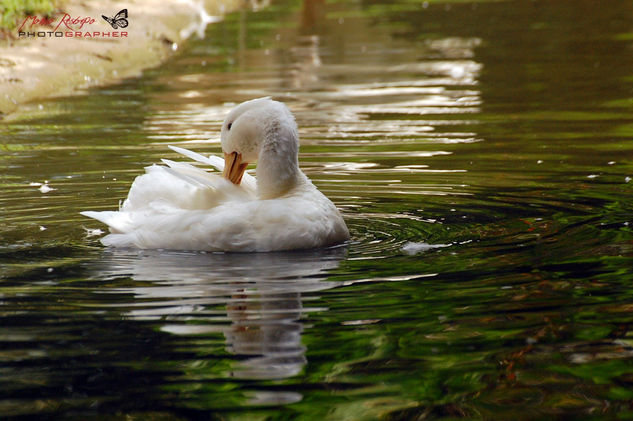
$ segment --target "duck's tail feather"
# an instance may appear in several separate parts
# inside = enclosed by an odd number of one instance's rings
[[[137,247],[133,235],[129,233],[125,234],[120,234],[109,234],[100,239],[101,243],[106,246],[111,247],[123,248],[128,247]]]
[[[83,211],[79,213],[82,214],[81,215],[95,219],[109,226],[111,233],[119,233],[129,231],[131,222],[130,218],[128,214],[124,212],[112,211]]]

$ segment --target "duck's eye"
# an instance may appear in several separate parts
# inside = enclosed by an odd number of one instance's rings
[[[228,122],[227,129],[228,130],[230,130],[232,126],[232,122],[230,122],[229,124]]]

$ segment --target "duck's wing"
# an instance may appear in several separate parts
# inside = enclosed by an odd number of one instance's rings
[[[195,161],[212,166],[220,172],[224,170],[225,163],[223,158],[212,155],[206,157],[202,155],[184,148],[171,145],[167,146],[174,151]],[[256,189],[256,178],[247,173],[244,173],[241,183],[245,188],[255,193]]]
[[[186,162],[178,162],[166,159],[161,159],[166,166],[153,165],[146,168],[146,174],[136,179],[131,187],[128,197],[121,210],[134,210],[150,206],[156,206],[157,201],[163,205],[167,204],[183,209],[210,209],[225,202],[250,200],[256,196],[256,178],[246,173],[240,185],[236,186],[225,179],[217,172],[211,172]],[[169,145],[170,149],[195,161],[208,165],[219,171],[223,170],[225,163],[223,159],[213,155],[206,157],[198,153],[179,147]]]
[[[187,163],[177,162],[166,159],[162,159],[160,160],[168,166],[164,169],[177,178],[199,187],[214,189],[218,188],[218,182],[217,177],[210,177],[207,172]]]
[[[82,215],[95,219],[108,225],[113,234],[133,232],[137,228],[139,218],[158,221],[157,225],[161,224],[160,220],[169,214],[177,215],[185,212],[197,210],[207,212],[221,205],[229,203],[244,203],[255,199],[255,191],[244,186],[234,184],[224,178],[216,172],[211,173],[187,163],[163,160],[167,166],[153,165],[145,168],[146,173],[136,178],[132,184],[127,198],[120,207],[119,211],[109,211],[97,212],[91,211],[81,212]]]
[[[186,163],[163,160],[169,166],[153,165],[145,168],[146,174],[136,178],[133,183],[126,199],[121,207],[120,211],[132,211],[149,208],[153,209],[157,207],[163,208],[208,210],[227,202],[242,202],[251,200],[255,198],[255,192],[241,186],[236,185],[214,172],[208,172],[202,169]]]

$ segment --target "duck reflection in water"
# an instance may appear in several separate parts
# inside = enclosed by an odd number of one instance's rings
[[[326,281],[329,271],[336,268],[348,252],[345,247],[309,251],[244,254],[210,254],[148,250],[108,249],[102,255],[99,277],[108,279],[131,277],[136,283],[136,287],[120,289],[121,293],[134,295],[134,302],[130,305],[128,298],[122,306],[129,306],[125,316],[139,320],[158,320],[165,323],[160,327],[162,331],[185,337],[223,333],[226,343],[225,349],[239,358],[223,376],[255,380],[289,378],[299,373],[307,363],[306,349],[301,342],[303,326],[300,320],[304,313],[318,310],[304,307],[303,302],[308,294],[340,286],[340,282]],[[302,396],[294,392],[256,392],[250,399],[256,403],[280,403],[300,400]]]
[[[233,324],[225,332],[228,352],[248,357],[231,373],[234,377],[246,379],[264,379],[287,378],[298,374],[306,363],[305,348],[301,343],[302,326],[299,321],[303,309],[300,292],[286,293],[267,293],[260,291],[254,291],[255,294],[234,294],[231,302],[227,307],[227,313]]]

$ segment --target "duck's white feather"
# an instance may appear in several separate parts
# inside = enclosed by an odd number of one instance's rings
[[[171,145],[167,146],[174,151],[195,161],[209,165],[210,165],[217,169],[218,171],[222,171],[224,168],[224,160],[216,156],[210,155],[212,156],[207,157],[192,151],[179,147]]]
[[[225,201],[209,209],[185,209],[163,199],[155,200],[140,208],[132,208],[127,201],[119,212],[82,212],[86,216],[92,217],[110,225],[112,232],[101,240],[106,246],[127,247],[249,252],[314,248],[333,243],[332,239],[346,237],[347,231],[343,224],[330,216],[338,213],[335,207],[309,182],[302,190],[283,198],[270,200]],[[289,214],[288,209],[294,210]]]
[[[241,141],[249,135],[260,136],[251,140],[261,151],[259,158],[263,182],[248,174],[243,175],[241,185],[234,184],[216,172],[210,172],[190,164],[163,159],[165,166],[153,165],[145,168],[146,173],[135,179],[126,199],[118,211],[93,212],[87,211],[81,214],[106,223],[112,232],[101,240],[107,246],[141,248],[248,252],[315,248],[339,243],[349,238],[348,230],[336,207],[321,193],[299,169],[296,157],[298,145],[294,120],[285,106],[267,98],[246,102],[226,118],[232,123]],[[214,167],[221,172],[224,167],[224,160],[215,156],[207,157],[173,145],[171,149],[195,161]],[[252,148],[250,144],[231,146],[230,125],[224,125],[223,136],[229,137],[227,149]],[[278,179],[283,179],[283,186],[271,185]],[[249,119],[235,120],[245,114]],[[247,157],[251,149],[243,149]]]
[[[217,156],[211,155],[207,157],[197,153],[177,146],[169,145],[168,147],[174,151],[195,161],[209,165],[210,165],[219,171],[223,171],[224,167],[224,160]],[[256,178],[247,173],[244,173],[241,184],[252,191],[256,191]],[[188,165],[193,168],[198,168],[185,163],[180,164]],[[162,161],[165,162],[164,158]]]

